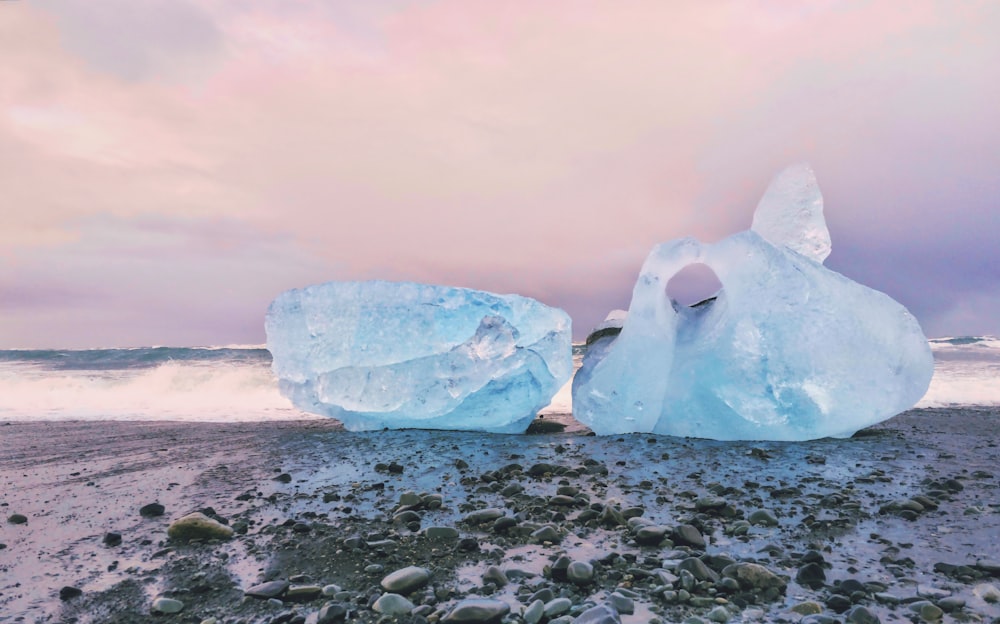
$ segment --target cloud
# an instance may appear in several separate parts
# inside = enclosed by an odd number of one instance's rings
[[[0,271],[21,275],[44,254],[77,258],[84,246],[109,250],[103,263],[78,265],[78,281],[106,285],[114,274],[126,306],[151,254],[161,258],[153,271],[167,276],[170,257],[187,269],[191,283],[177,288],[176,300],[206,306],[228,277],[238,283],[245,274],[206,247],[214,237],[256,250],[262,233],[277,236],[284,251],[264,252],[275,280],[241,286],[248,309],[294,283],[294,278],[409,279],[528,294],[571,311],[581,335],[611,307],[625,306],[637,269],[654,243],[689,234],[711,241],[746,228],[769,178],[791,161],[811,160],[824,192],[834,247],[830,265],[905,301],[934,325],[945,315],[932,293],[962,294],[992,287],[994,275],[949,274],[952,255],[968,256],[970,264],[998,263],[989,233],[996,232],[1000,130],[999,12],[993,3],[948,5],[914,1],[904,13],[890,2],[823,2],[799,8],[776,2],[550,2],[537,5],[448,0],[433,2],[152,2],[142,8],[116,0],[97,10],[78,0],[0,5],[0,106],[0,183],[7,207],[0,218]],[[159,336],[153,316],[137,315],[131,335]],[[207,261],[212,268],[200,275],[191,258]],[[52,270],[38,284],[59,287]],[[249,328],[252,314],[233,312]]]

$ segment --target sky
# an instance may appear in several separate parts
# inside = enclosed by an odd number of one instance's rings
[[[527,295],[570,312],[578,339],[614,308],[626,308],[641,263],[654,244],[689,235],[711,242],[749,227],[754,208],[772,176],[789,164],[807,160],[817,174],[834,248],[826,266],[898,299],[917,317],[928,336],[1000,334],[1000,7],[996,1],[650,1],[336,0],[3,0],[0,14],[0,348],[68,348],[263,343],[266,305],[282,290],[333,280],[408,280]]]

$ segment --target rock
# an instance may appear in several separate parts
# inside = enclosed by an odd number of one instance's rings
[[[497,566],[489,566],[483,575],[483,582],[491,582],[498,587],[504,587],[510,582],[503,570]]]
[[[807,601],[805,602],[799,603],[791,607],[791,611],[800,615],[805,616],[817,614],[821,613],[823,609],[823,606],[813,601]]]
[[[530,423],[525,433],[531,434],[561,433],[567,425],[550,420],[544,420],[540,414],[538,418]]]
[[[544,602],[541,600],[534,600],[524,611],[521,617],[526,624],[538,624],[544,615]]]
[[[572,606],[572,602],[569,598],[561,597],[550,600],[544,607],[544,613],[548,618],[552,618],[568,612]]]
[[[152,602],[151,611],[154,613],[170,614],[179,613],[184,607],[184,603],[175,599],[163,597],[158,597]]]
[[[784,579],[762,565],[751,563],[741,562],[726,566],[722,572],[723,576],[737,580],[742,588],[760,590],[775,588],[783,592],[788,584]]]
[[[159,503],[150,503],[141,507],[139,510],[140,515],[144,517],[155,517],[162,516],[165,512],[165,506]]]
[[[280,580],[276,580],[256,585],[251,587],[244,592],[246,596],[263,600],[268,600],[274,598],[279,598],[285,594],[291,585],[288,581]]]
[[[567,567],[567,576],[568,580],[579,585],[584,585],[590,583],[594,577],[594,571],[593,567],[590,563],[582,561],[574,561]]]
[[[965,608],[965,600],[956,596],[949,596],[937,601],[937,606],[946,613],[953,613],[956,611],[960,611]]]
[[[328,584],[322,588],[321,592],[324,597],[334,597],[343,590],[339,585],[333,584]]]
[[[60,589],[59,593],[59,597],[61,601],[66,601],[79,596],[83,593],[81,589],[75,587],[69,586],[65,586]]]
[[[983,584],[976,585],[973,590],[974,594],[986,602],[992,604],[1000,602],[1000,589],[989,583],[981,583]]]
[[[680,562],[677,566],[678,571],[687,571],[698,581],[710,580],[714,582],[718,581],[719,577],[717,573],[709,568],[703,561],[695,557],[690,557]]]
[[[847,597],[836,594],[827,598],[826,602],[826,606],[837,613],[843,613],[849,609],[852,605],[851,600]]]
[[[478,598],[469,598],[461,601],[441,619],[441,622],[456,624],[492,624],[498,621],[511,610],[508,604],[502,601]]]
[[[302,585],[289,587],[284,598],[285,602],[294,602],[299,603],[310,602],[319,598],[322,594],[323,588],[315,585]]]
[[[635,533],[635,540],[639,545],[648,546],[655,546],[659,545],[666,535],[668,531],[667,527],[652,525],[647,525],[639,528]]]
[[[944,616],[944,611],[930,601],[922,600],[910,604],[910,609],[919,615],[921,619],[927,622],[934,622],[939,620]]]
[[[121,534],[113,532],[109,532],[104,535],[103,539],[103,543],[108,546],[112,547],[120,545],[122,541],[122,537]]]
[[[550,542],[551,543],[558,543],[561,541],[562,537],[556,528],[551,525],[545,525],[531,533],[532,540],[536,543]]]
[[[380,584],[383,589],[387,592],[396,593],[405,595],[424,586],[429,582],[430,576],[430,571],[422,567],[410,566],[396,571],[383,578]]]
[[[825,583],[826,579],[825,572],[820,564],[816,563],[808,563],[800,568],[796,575],[796,582],[801,585],[815,589],[820,587]]]
[[[492,508],[486,508],[488,509],[478,510],[468,514],[463,518],[464,522],[471,524],[480,524],[493,521],[505,515],[505,513],[502,509]]]
[[[630,615],[634,613],[635,607],[633,599],[624,595],[617,590],[609,595],[609,602],[616,612],[620,614]]]
[[[724,606],[719,605],[713,608],[706,616],[709,621],[723,624],[728,622],[731,614]]]
[[[859,605],[854,607],[847,613],[846,620],[849,624],[880,624],[880,619],[866,607],[862,605]]]
[[[763,509],[752,512],[748,519],[751,524],[759,526],[773,527],[778,526],[779,522],[771,510]]]
[[[372,609],[379,613],[390,616],[396,616],[409,614],[415,607],[414,603],[399,594],[391,593],[386,593],[379,597],[372,606]]]
[[[678,525],[674,530],[673,535],[674,542],[679,545],[686,545],[695,548],[704,549],[706,545],[705,539],[695,526],[688,524]]]
[[[28,522],[28,518],[22,514],[16,513],[8,516],[8,523],[17,525],[21,524],[25,524]]]
[[[178,540],[187,541],[194,539],[230,539],[234,533],[233,529],[199,512],[195,512],[178,519],[170,524],[167,531],[168,537]]]
[[[346,621],[349,611],[344,605],[332,602],[327,602],[320,610],[317,617],[316,624],[334,624]]]
[[[613,607],[607,604],[601,604],[586,610],[573,620],[573,624],[620,624],[621,620],[618,614]]]
[[[451,527],[427,527],[424,531],[424,535],[427,539],[440,540],[449,540],[458,539],[458,529]]]
[[[401,494],[399,498],[398,505],[401,507],[407,507],[416,506],[422,503],[422,498],[416,492],[408,491]]]

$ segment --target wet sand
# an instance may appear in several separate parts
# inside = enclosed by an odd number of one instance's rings
[[[589,606],[624,596],[622,622],[672,622],[694,617],[748,621],[921,621],[943,612],[944,621],[988,622],[1000,619],[994,593],[1000,585],[1000,415],[995,409],[915,409],[849,439],[800,443],[703,441],[644,435],[593,437],[581,431],[524,436],[420,431],[349,433],[330,421],[214,424],[105,422],[0,423],[0,622],[146,622],[157,596],[183,602],[181,613],[155,616],[158,622],[319,622],[324,605],[340,605],[349,621],[376,622],[386,617],[371,609],[386,574],[410,565],[429,569],[431,580],[406,596],[415,604],[411,614],[383,621],[463,621],[448,615],[462,598],[478,596],[509,605],[504,621],[516,622],[535,598],[566,597],[570,606],[540,621],[569,621]],[[167,540],[169,521],[197,509],[216,515],[238,531],[232,540],[186,543]],[[272,579],[328,593],[282,591],[271,601],[244,596],[245,589]],[[770,586],[725,579],[750,562],[761,565],[778,579]],[[566,579],[565,562],[587,562],[590,578]],[[510,520],[477,522],[473,513],[497,509]],[[428,539],[426,527],[455,527],[457,536]],[[143,517],[138,509],[155,501],[166,507],[163,516]],[[699,559],[710,569],[691,580],[686,559]],[[26,523],[7,521],[18,513]]]

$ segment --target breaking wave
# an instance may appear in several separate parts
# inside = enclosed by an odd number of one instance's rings
[[[0,350],[0,420],[182,420],[216,422],[321,418],[298,410],[279,393],[277,380],[270,370],[271,354],[260,345],[232,345],[220,347],[157,347],[126,349],[69,350]],[[1000,337],[935,338],[929,342],[935,357],[935,372],[929,390],[916,407],[944,407],[960,405],[1000,405]],[[543,412],[565,414],[572,410],[569,382]],[[585,347],[574,344],[574,361],[578,368]]]
[[[97,419],[231,421],[312,418],[293,407],[280,395],[276,380],[270,370],[270,353],[261,348],[153,348],[132,349],[0,351],[0,420]]]

